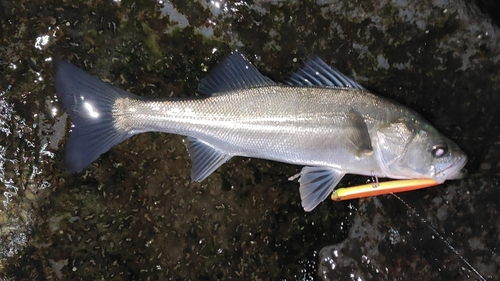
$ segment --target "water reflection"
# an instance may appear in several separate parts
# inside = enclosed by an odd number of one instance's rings
[[[4,91],[0,92],[0,191],[2,195],[0,209],[0,271],[1,273],[6,258],[13,257],[21,252],[27,244],[32,231],[33,220],[35,216],[33,207],[37,205],[37,193],[51,186],[50,180],[44,176],[44,165],[50,162],[54,155],[48,139],[44,138],[44,134],[52,132],[52,118],[48,123],[42,111],[28,112],[24,110],[24,106],[32,108],[31,99],[35,93],[29,92],[17,93],[13,91],[17,84],[10,84]],[[36,84],[44,84],[45,80],[41,71],[32,71],[25,78]],[[8,69],[13,72],[6,74],[15,76],[15,71],[19,70],[18,63],[11,62]],[[38,39],[36,48],[45,46],[47,37],[43,36]]]
[[[89,116],[93,118],[98,118],[99,116],[99,114],[94,108],[90,102],[84,102],[84,106],[88,113],[88,117]]]

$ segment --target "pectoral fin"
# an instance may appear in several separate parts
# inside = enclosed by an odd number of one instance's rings
[[[349,142],[352,146],[352,150],[355,155],[359,157],[373,154],[373,149],[370,137],[366,123],[363,117],[360,113],[353,109],[347,114],[347,118],[350,126],[348,127],[354,128],[345,136],[349,138]]]
[[[305,166],[300,173],[300,188],[299,190],[304,210],[308,212],[313,210],[316,206],[327,198],[333,191],[336,186],[346,173],[327,167],[317,167]]]
[[[214,147],[208,143],[198,139],[189,137],[187,139],[187,148],[189,153],[192,160],[192,168],[191,177],[193,182],[198,182],[202,181],[206,178],[216,170],[223,164],[229,160],[233,156],[220,149]]]

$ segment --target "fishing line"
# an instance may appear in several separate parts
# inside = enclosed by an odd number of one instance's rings
[[[419,218],[421,222],[422,223],[428,227],[435,236],[439,237],[439,239],[447,245],[449,249],[453,251],[469,268],[472,271],[479,277],[481,281],[486,281],[487,279],[482,276],[477,269],[468,262],[450,243],[433,227],[432,227],[430,223],[426,220],[412,207],[401,198],[392,192],[391,194],[399,200],[410,210],[411,210],[412,214]]]

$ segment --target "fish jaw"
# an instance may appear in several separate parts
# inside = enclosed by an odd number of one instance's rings
[[[443,169],[440,169],[435,167],[435,174],[432,178],[437,182],[441,184],[442,183],[447,180],[456,180],[465,178],[468,174],[466,169],[463,167],[467,164],[468,160],[469,159],[465,156],[459,158],[449,166]]]

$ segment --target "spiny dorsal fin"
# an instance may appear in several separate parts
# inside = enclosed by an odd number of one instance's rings
[[[276,83],[267,77],[263,75],[240,53],[234,52],[228,57],[216,66],[205,78],[200,81],[198,88],[199,92],[206,95],[221,94],[240,89],[268,85],[276,85]]]
[[[367,90],[351,78],[350,78],[345,75],[335,68],[328,65],[318,57],[306,60],[304,66],[294,73],[291,76],[286,83],[290,85],[301,86],[311,86],[336,87],[357,89],[362,90]]]

